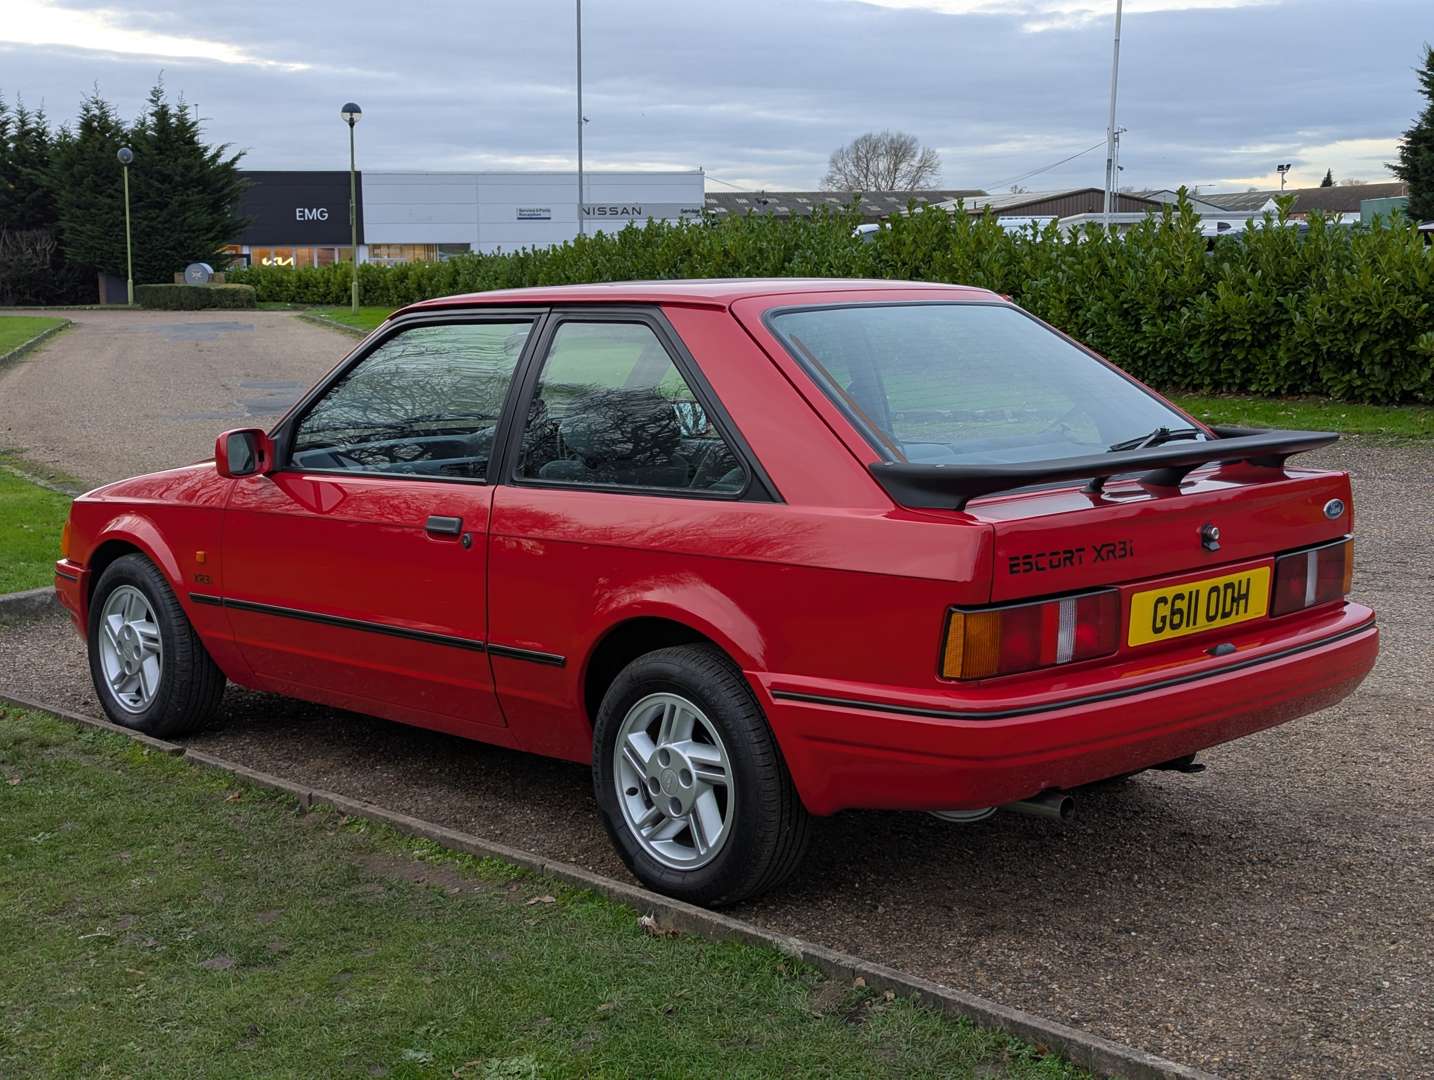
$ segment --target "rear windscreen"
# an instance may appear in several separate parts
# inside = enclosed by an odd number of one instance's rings
[[[1162,427],[1187,428],[1190,420],[1161,403],[1137,384],[1015,308],[991,303],[839,305],[781,312],[769,316],[770,327],[838,407],[845,411],[885,460],[925,463],[1013,463],[1089,455]]]

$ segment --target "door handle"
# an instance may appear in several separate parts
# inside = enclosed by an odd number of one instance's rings
[[[456,537],[462,532],[462,517],[440,516],[435,515],[428,518],[425,525],[425,531],[429,534],[435,536],[445,536]]]

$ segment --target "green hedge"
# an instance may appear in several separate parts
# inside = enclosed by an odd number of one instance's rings
[[[860,217],[850,210],[791,220],[751,216],[706,223],[650,223],[580,238],[552,249],[460,257],[447,262],[359,268],[362,302],[395,307],[432,296],[519,286],[640,279],[751,276],[865,277],[962,283],[992,288],[1096,349],[1137,376],[1166,390],[1298,395],[1385,403],[1434,400],[1434,257],[1413,229],[1402,223],[1348,229],[1312,219],[1308,232],[1270,227],[1284,218],[1267,215],[1263,226],[1220,239],[1211,251],[1187,202],[1146,220],[1111,243],[1097,224],[1064,238],[1054,226],[1008,235],[995,220],[925,208],[894,219],[865,243],[851,234]],[[348,303],[352,266],[341,264],[319,269],[253,268],[230,273],[229,280],[252,284],[261,300],[333,305]]]
[[[247,284],[190,285],[185,284],[152,284],[135,286],[135,301],[141,308],[171,310],[228,309],[251,309],[255,307],[257,292],[255,286]]]

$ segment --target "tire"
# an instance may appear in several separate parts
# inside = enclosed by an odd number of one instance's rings
[[[779,886],[798,867],[810,840],[810,821],[762,711],[744,677],[720,651],[707,645],[664,648],[639,657],[620,672],[603,697],[594,728],[593,787],[603,823],[625,865],[647,887],[682,900],[714,908],[734,904]],[[721,829],[711,828],[714,805]],[[619,737],[627,751],[619,759]],[[639,835],[645,819],[648,839]]]
[[[119,558],[102,573],[90,601],[87,638],[90,670],[97,697],[110,721],[153,737],[166,738],[205,729],[215,721],[226,680],[198,637],[163,574],[145,556],[134,554]],[[106,668],[122,680],[115,686]]]

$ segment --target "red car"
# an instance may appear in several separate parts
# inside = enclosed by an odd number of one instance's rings
[[[157,736],[181,735],[214,717],[225,681],[591,765],[599,810],[622,858],[649,887],[704,904],[730,904],[782,882],[803,855],[811,817],[851,807],[935,811],[971,820],[1007,804],[1062,813],[1073,788],[1151,767],[1192,769],[1196,751],[1322,709],[1349,694],[1373,666],[1378,645],[1373,611],[1347,600],[1352,565],[1350,487],[1346,474],[1289,467],[1289,456],[1334,440],[1330,433],[1209,429],[1081,346],[996,295],[974,288],[872,281],[738,280],[542,288],[446,298],[400,310],[302,398],[270,432],[247,428],[219,436],[215,460],[105,486],[74,502],[56,587],[87,642],[96,692],[113,721]]]

